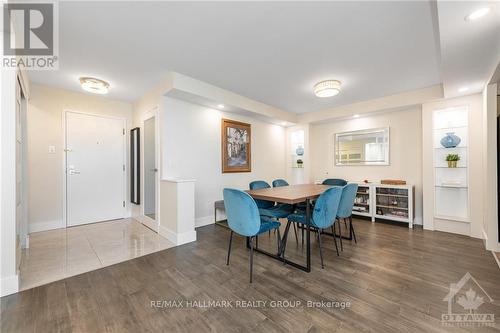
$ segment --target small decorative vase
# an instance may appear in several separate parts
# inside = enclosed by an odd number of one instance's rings
[[[296,161],[297,165],[298,168],[302,168],[303,166],[303,161],[300,159],[299,159]]]
[[[447,161],[448,163],[448,167],[451,168],[456,168],[457,166],[457,161]]]
[[[304,148],[302,146],[298,146],[296,149],[296,152],[297,156],[302,156],[304,153]]]
[[[445,148],[454,148],[458,146],[460,144],[461,140],[458,136],[453,133],[455,132],[446,133],[446,134],[447,135],[440,140],[441,145]]]

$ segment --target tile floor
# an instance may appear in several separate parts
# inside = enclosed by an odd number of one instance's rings
[[[141,256],[166,249],[174,246],[171,242],[146,227],[133,219],[123,219],[91,224],[68,228],[35,233],[30,235],[30,249],[23,249],[20,270],[21,276],[21,291],[41,285],[124,261]]]

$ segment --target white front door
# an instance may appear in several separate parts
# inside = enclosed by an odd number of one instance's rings
[[[73,112],[66,112],[66,210],[67,226],[71,226],[121,218],[125,217],[126,213],[125,206],[125,176],[124,135],[125,121],[121,119],[103,117]]]

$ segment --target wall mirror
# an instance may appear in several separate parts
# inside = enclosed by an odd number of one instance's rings
[[[131,130],[131,134],[130,143],[131,153],[130,155],[131,159],[130,163],[131,167],[131,184],[130,188],[131,192],[131,202],[135,204],[140,204],[140,128],[137,127]]]
[[[358,165],[389,165],[389,127],[380,128],[338,133],[334,135],[335,165],[339,166]]]

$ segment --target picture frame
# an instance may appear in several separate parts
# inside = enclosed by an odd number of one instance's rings
[[[251,125],[246,123],[227,119],[221,119],[221,145],[222,167],[222,173],[251,172]]]

